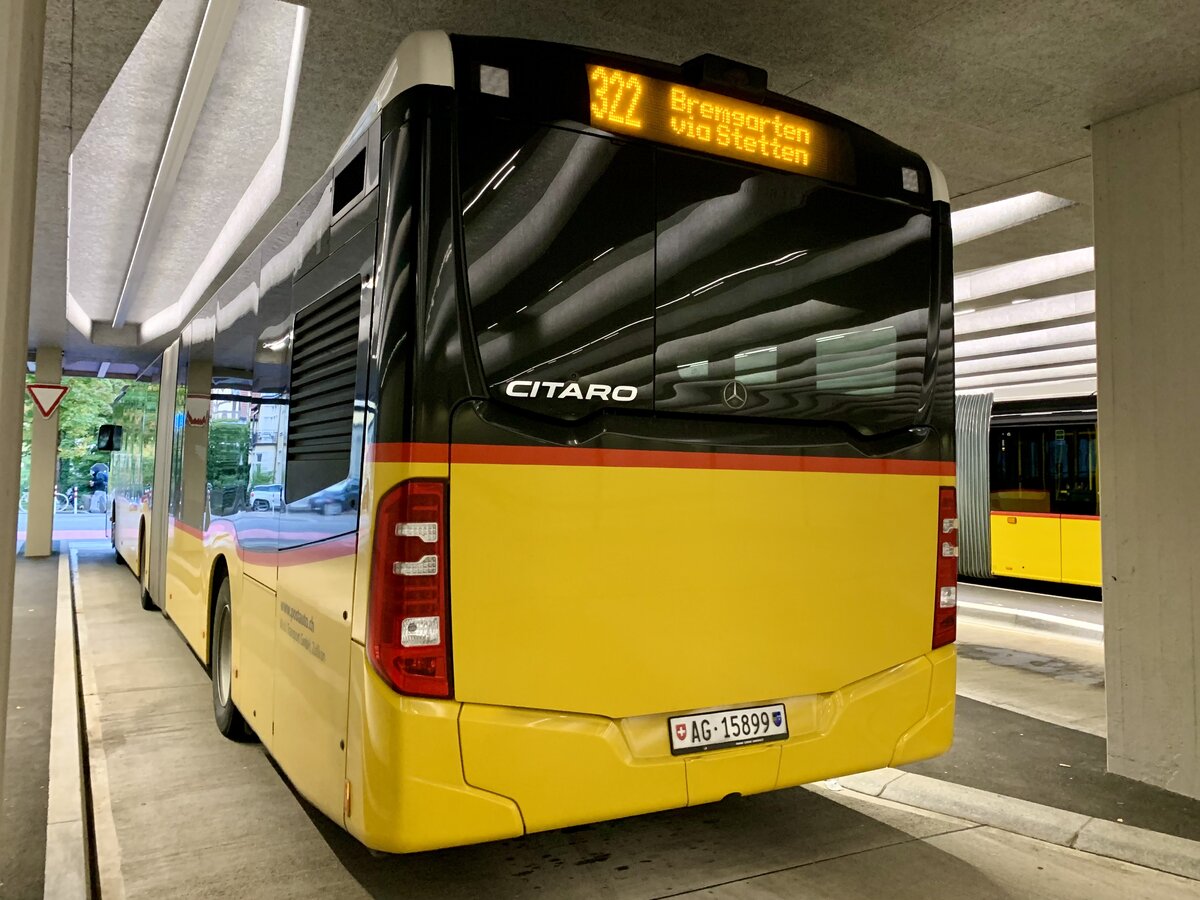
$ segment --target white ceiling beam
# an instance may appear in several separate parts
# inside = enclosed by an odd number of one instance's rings
[[[956,360],[956,374],[960,376],[978,375],[993,372],[1008,371],[1071,363],[1092,362],[1096,361],[1096,348],[1093,344],[1044,350],[1038,350],[990,357]]]
[[[956,377],[956,388],[961,389],[1048,381],[1096,375],[1096,362],[992,373],[970,376]]]
[[[1046,382],[985,388],[977,388],[960,391],[960,393],[991,393],[995,401],[1025,400],[1046,397],[1068,397],[1095,396],[1097,389],[1097,380],[1094,376],[1074,379],[1058,379]]]
[[[955,309],[955,332],[957,336],[1036,324],[1095,314],[1095,292],[1090,290],[1034,300],[1019,299],[1002,306],[979,310]]]
[[[1057,210],[1074,205],[1072,201],[1043,192],[1037,191],[954,211],[952,217],[953,244],[957,246],[1032,221]]]
[[[195,46],[170,128],[164,146],[150,195],[114,314],[111,327],[118,329],[124,326],[140,288],[149,261],[153,254],[162,225],[170,208],[177,180],[240,6],[240,0],[209,0],[197,37]]]
[[[974,357],[1012,353],[1026,350],[1045,349],[1062,346],[1095,343],[1095,322],[1088,322],[1023,331],[1018,333],[956,341],[954,349],[956,359],[966,359]]]
[[[1077,249],[1050,254],[968,271],[954,276],[954,303],[963,303],[1069,277],[1094,271],[1094,250],[1091,246]]]

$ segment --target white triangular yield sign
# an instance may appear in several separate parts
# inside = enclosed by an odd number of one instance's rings
[[[43,418],[50,418],[69,390],[69,386],[58,384],[28,384],[27,390]]]

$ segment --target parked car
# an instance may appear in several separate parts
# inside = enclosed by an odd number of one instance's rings
[[[250,493],[250,507],[256,511],[268,511],[277,509],[281,506],[283,486],[279,484],[267,484],[252,487]]]
[[[320,512],[324,515],[336,515],[348,510],[353,510],[357,509],[360,490],[360,481],[357,477],[344,480],[312,495],[309,499],[310,509]]]

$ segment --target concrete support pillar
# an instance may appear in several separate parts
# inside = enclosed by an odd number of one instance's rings
[[[6,0],[0,4],[0,496],[0,792],[2,796],[16,536],[29,307],[45,18],[45,0]]]
[[[24,555],[28,558],[45,557],[51,555],[59,442],[59,409],[49,417],[43,417],[35,410],[32,422],[30,474],[26,536]],[[41,384],[61,384],[63,353],[58,347],[37,348],[35,380]]]
[[[1114,772],[1200,799],[1200,514],[1200,478],[1196,475],[1200,447],[1200,353],[1200,92],[1194,92],[1092,126],[1096,250],[1098,387],[1109,769]]]

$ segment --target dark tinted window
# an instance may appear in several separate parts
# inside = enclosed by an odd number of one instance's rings
[[[915,208],[838,189],[807,177],[773,172],[574,131],[479,117],[465,119],[459,141],[469,284],[479,351],[493,395],[556,417],[577,418],[601,405],[690,413],[838,420],[875,433],[911,424],[922,399],[930,301],[930,217]],[[622,395],[592,396],[592,386],[624,390]],[[735,403],[725,402],[732,384]]]
[[[333,204],[332,211],[335,215],[343,209],[363,191],[365,179],[366,150],[364,148],[350,160],[342,170],[334,178]]]
[[[636,388],[636,399],[619,401],[622,407],[649,407],[653,325],[653,235],[651,150],[589,134],[480,118],[465,122],[460,137],[460,160],[470,292],[480,356],[492,392],[526,408],[565,418],[576,418],[606,403],[596,386]]]
[[[1095,426],[1088,424],[993,428],[991,435],[990,473],[992,510],[1009,512],[1040,512],[1073,515],[1098,515],[1098,491],[1097,450]]]
[[[656,160],[658,226],[656,399],[660,410],[846,421],[872,432],[910,424],[921,400],[930,302],[930,218],[919,210],[833,188],[806,177],[780,174],[659,150]]]

